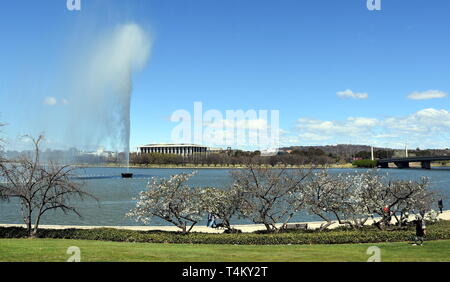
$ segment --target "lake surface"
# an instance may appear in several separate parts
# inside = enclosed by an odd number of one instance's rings
[[[89,199],[82,202],[72,201],[80,212],[83,218],[73,215],[65,215],[60,212],[52,212],[45,215],[41,224],[54,225],[110,226],[134,226],[143,224],[126,217],[125,214],[134,208],[136,201],[134,200],[143,189],[144,191],[151,177],[166,177],[179,173],[197,171],[197,175],[190,180],[189,185],[199,186],[228,187],[232,180],[229,174],[230,170],[222,169],[129,169],[136,176],[132,179],[123,179],[119,176],[127,169],[119,168],[84,168],[77,171],[81,179],[85,184],[84,189],[98,197],[99,202]],[[448,209],[450,205],[450,168],[433,168],[432,170],[412,169],[389,169],[379,170],[379,173],[384,174],[388,173],[392,179],[416,180],[424,176],[429,178],[432,182],[432,189],[440,192],[444,197],[444,208]],[[2,201],[0,205],[0,224],[22,224],[23,222],[20,216],[20,205],[15,201],[6,202]],[[299,213],[292,221],[305,221],[320,220],[314,216]],[[346,169],[329,169],[330,173],[359,173],[364,170]],[[171,225],[155,217],[151,224],[155,226]],[[237,218],[233,223],[241,224],[250,222]]]

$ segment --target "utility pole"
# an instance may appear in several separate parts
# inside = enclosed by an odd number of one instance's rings
[[[371,150],[371,160],[374,161],[375,160],[374,155],[374,149],[372,145]]]
[[[408,151],[407,142],[405,142],[405,157],[408,158]]]

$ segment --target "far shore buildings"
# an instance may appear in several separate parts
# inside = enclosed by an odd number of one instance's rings
[[[138,152],[142,154],[154,153],[165,154],[171,154],[183,156],[190,156],[202,154],[206,155],[209,153],[220,152],[224,150],[217,148],[209,148],[206,146],[191,144],[149,144],[151,145],[146,145],[138,147]]]

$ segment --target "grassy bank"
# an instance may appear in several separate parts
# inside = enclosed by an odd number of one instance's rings
[[[86,262],[181,262],[185,261],[194,262],[293,262],[302,261],[309,262],[318,261],[341,262],[365,262],[369,257],[366,252],[369,246],[376,246],[380,248],[382,261],[387,262],[419,261],[424,262],[437,262],[450,261],[450,241],[431,241],[422,246],[412,246],[407,243],[352,244],[336,245],[330,245],[256,246],[218,245],[156,244],[107,242],[76,240],[37,239],[0,239],[0,262],[64,262],[70,257],[66,253],[68,247],[77,246],[81,251],[81,261]]]

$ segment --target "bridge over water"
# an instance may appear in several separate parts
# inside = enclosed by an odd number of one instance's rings
[[[417,157],[397,158],[383,159],[377,160],[377,167],[382,168],[389,168],[389,163],[393,163],[399,168],[408,168],[410,167],[410,163],[415,162],[420,162],[423,169],[431,169],[431,162],[448,161],[450,161],[450,156],[439,156],[435,157]]]

